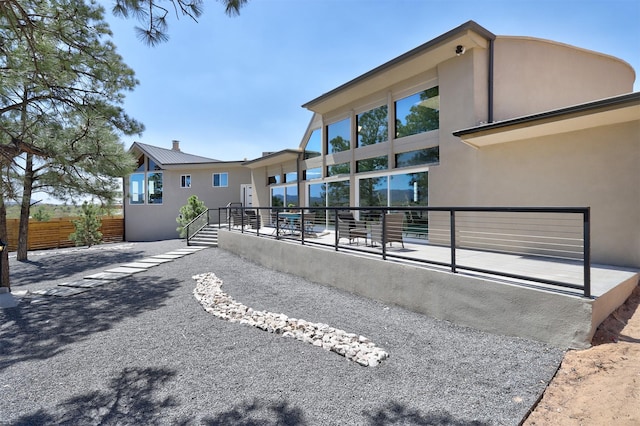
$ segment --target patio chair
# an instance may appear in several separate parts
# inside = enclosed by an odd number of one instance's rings
[[[392,213],[385,215],[384,219],[385,225],[384,231],[385,243],[392,245],[393,242],[400,242],[404,249],[403,235],[404,213]],[[376,242],[382,244],[383,238],[383,234],[382,223],[371,225],[371,235],[372,245]]]
[[[238,210],[235,210],[231,212],[232,227],[236,227],[249,226],[249,220],[247,216],[243,216],[242,212]]]
[[[366,246],[368,232],[364,224],[356,221],[351,212],[338,212],[338,240],[345,238],[349,240],[350,245],[355,239],[357,244],[359,238],[364,238]]]
[[[278,215],[276,211],[272,211],[270,215],[271,219],[271,225],[274,229],[272,235],[278,233],[277,236],[280,236],[285,234],[288,228],[288,222],[286,218]]]
[[[246,217],[245,218],[246,222],[250,227],[255,229],[259,228],[258,223],[258,217],[255,211],[253,210],[245,210]]]
[[[315,219],[316,213],[315,211],[311,212],[305,212],[304,215],[304,231],[306,234],[310,234],[314,232]]]

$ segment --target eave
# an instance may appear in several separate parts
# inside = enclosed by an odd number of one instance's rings
[[[640,120],[640,92],[628,94],[564,108],[483,125],[453,132],[454,136],[460,137],[463,142],[476,148],[526,139],[536,138],[609,125]]]
[[[261,167],[265,167],[278,164],[283,163],[288,161],[297,160],[302,152],[301,150],[291,149],[287,149],[285,150],[279,151],[256,159],[248,161],[242,163],[242,165],[253,169]]]

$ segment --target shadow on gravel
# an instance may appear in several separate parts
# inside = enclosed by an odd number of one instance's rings
[[[169,293],[180,285],[179,280],[148,276],[141,278],[131,277],[115,282],[111,282],[78,295],[65,297],[48,296],[44,304],[30,304],[28,297],[15,308],[0,310],[0,371],[16,363],[37,359],[46,359],[54,356],[65,350],[66,345],[82,340],[94,333],[110,329],[113,324],[125,318],[134,317],[147,310],[159,308],[169,296]]]
[[[119,376],[112,379],[108,391],[94,391],[72,398],[60,403],[53,414],[41,409],[32,414],[26,415],[10,424],[16,426],[51,424],[67,424],[88,425],[92,424],[107,425],[130,424],[142,425],[159,424],[163,422],[163,410],[179,405],[171,396],[159,397],[155,394],[160,392],[165,385],[174,378],[176,372],[168,369],[148,368],[127,368],[122,371]]]
[[[225,412],[219,414],[214,417],[206,417],[202,420],[201,424],[208,426],[225,426],[229,425],[240,426],[255,426],[259,425],[264,426],[300,426],[310,424],[304,420],[303,411],[299,408],[290,406],[288,402],[284,401],[276,404],[268,404],[255,400],[252,402],[244,402]]]
[[[119,263],[126,263],[135,261],[143,257],[143,252],[137,251],[96,250],[92,252],[79,250],[54,255],[40,256],[35,256],[30,260],[20,262],[12,260],[10,270],[11,277],[10,281],[12,288],[44,281],[56,281],[84,271],[113,266]]]
[[[430,425],[473,426],[480,426],[488,424],[477,421],[457,420],[445,411],[440,411],[427,414],[423,414],[416,410],[411,409],[397,402],[390,402],[384,407],[374,412],[364,412],[367,419],[367,424],[373,426],[402,425]]]

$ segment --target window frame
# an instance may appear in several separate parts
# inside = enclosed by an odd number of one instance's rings
[[[215,188],[227,188],[229,183],[229,173],[227,172],[214,172],[216,173],[212,173],[212,187]],[[215,176],[218,175],[218,179],[219,183],[218,185],[215,185]],[[222,183],[222,176],[225,176],[224,183],[224,185],[220,184]]]
[[[191,180],[191,175],[189,174],[185,174],[180,176],[180,187],[183,188],[191,188],[192,185]]]

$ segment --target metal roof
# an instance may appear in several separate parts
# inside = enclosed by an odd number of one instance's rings
[[[151,158],[160,165],[182,165],[195,164],[218,163],[223,161],[191,154],[180,151],[158,147],[138,142],[134,142],[130,149],[131,152],[135,147]]]

